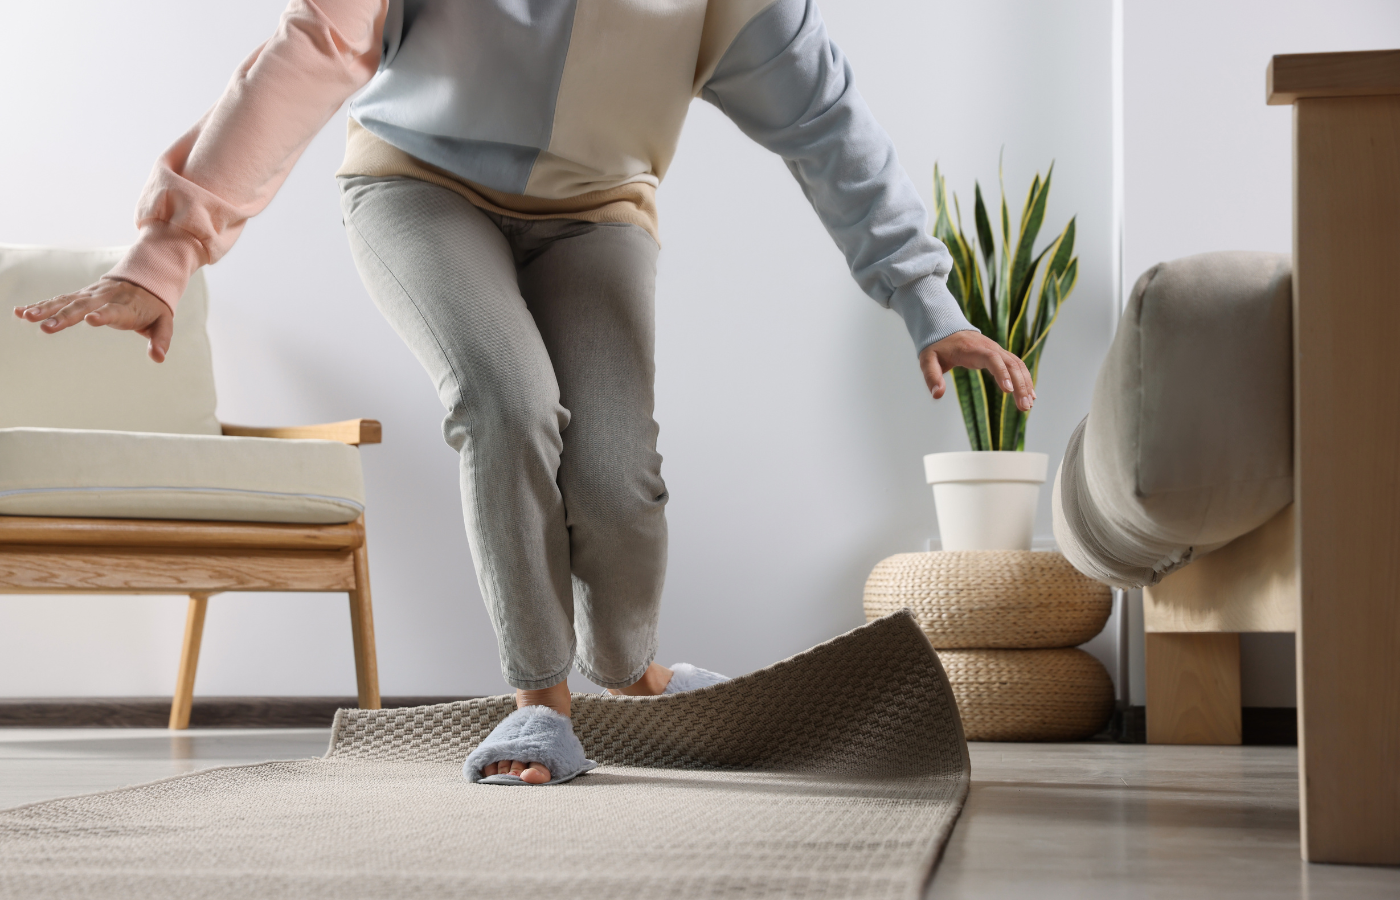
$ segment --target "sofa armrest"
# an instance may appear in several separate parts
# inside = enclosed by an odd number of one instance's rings
[[[289,439],[311,439],[339,441],[354,446],[380,443],[382,438],[382,425],[377,419],[353,419],[339,422],[302,426],[274,427],[255,427],[221,423],[222,433],[226,436],[255,437]]]

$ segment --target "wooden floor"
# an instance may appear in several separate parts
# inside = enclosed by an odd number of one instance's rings
[[[1098,744],[1031,745],[972,744],[974,779],[968,805],[954,832],[928,895],[937,898],[1083,898],[1400,898],[1400,869],[1304,865],[1298,858],[1296,749],[1277,747],[1186,747]],[[328,742],[328,729],[195,729],[176,735],[161,729],[0,729],[0,807],[146,781],[209,767],[322,755]]]

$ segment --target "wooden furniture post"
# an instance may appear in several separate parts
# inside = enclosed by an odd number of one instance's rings
[[[1294,106],[1294,265],[1295,491],[1300,598],[1298,633],[1299,729],[1302,853],[1309,862],[1400,865],[1400,354],[1396,348],[1400,335],[1400,51],[1275,56],[1268,70],[1268,103]]]
[[[209,596],[207,593],[191,593],[188,606],[185,629],[179,666],[168,727],[173,730],[182,730],[188,728],[192,709],[193,693],[200,649]]]
[[[1262,526],[1162,579],[1158,584],[1144,588],[1147,742],[1154,744],[1240,744],[1242,739],[1242,712],[1240,702],[1239,633],[1295,632],[1297,628],[1298,595],[1295,505],[1290,505]]]
[[[1146,739],[1149,744],[1190,744],[1239,745],[1242,741],[1242,713],[1240,697],[1240,643],[1238,633],[1149,633],[1145,634],[1146,696]]]
[[[381,709],[369,574],[367,546],[363,543],[351,553],[356,587],[348,592],[352,627],[352,638],[357,681],[358,702],[361,709]],[[363,527],[363,516],[359,522]]]

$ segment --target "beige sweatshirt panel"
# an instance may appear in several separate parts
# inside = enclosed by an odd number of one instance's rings
[[[659,224],[654,185],[646,181],[631,182],[611,188],[558,199],[504,193],[458,178],[451,173],[428,164],[381,139],[361,126],[353,118],[348,120],[346,156],[336,176],[408,177],[439,185],[457,193],[477,207],[502,215],[531,220],[563,218],[594,222],[612,222],[634,224],[644,229],[659,243]]]
[[[693,77],[707,6],[706,0],[578,0],[558,94],[549,145],[536,161],[524,192],[533,196],[561,197],[618,185],[620,180],[660,182],[673,157],[693,93]]]

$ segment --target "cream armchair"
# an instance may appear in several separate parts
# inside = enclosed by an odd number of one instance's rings
[[[10,308],[80,288],[97,279],[117,261],[122,249],[76,251],[0,245],[0,556],[0,594],[182,594],[190,597],[169,727],[187,728],[205,613],[211,595],[241,591],[343,591],[349,595],[359,703],[363,709],[380,706],[364,523],[364,486],[357,446],[380,441],[379,422],[360,420],[293,428],[256,428],[221,424],[215,416],[215,390],[206,322],[208,296],[203,274],[196,274],[179,306],[171,350],[165,364],[150,363],[137,336],[83,325],[51,336],[9,314]]]

